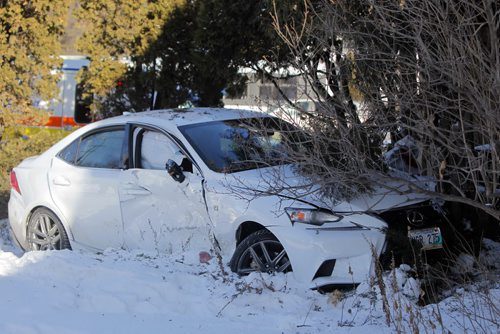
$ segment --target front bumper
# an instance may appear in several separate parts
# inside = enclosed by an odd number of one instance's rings
[[[292,228],[282,227],[269,228],[284,246],[290,259],[295,277],[300,281],[309,283],[311,288],[316,288],[328,285],[357,285],[374,274],[375,264],[384,247],[385,235],[383,231],[386,226],[384,222],[374,217],[362,214],[349,215],[349,219],[366,227],[357,229],[335,229],[330,226],[318,227],[302,224],[295,224]]]

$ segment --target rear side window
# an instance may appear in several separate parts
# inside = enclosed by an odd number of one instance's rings
[[[121,168],[121,156],[124,134],[124,130],[114,130],[112,131],[100,132],[86,137],[81,140],[75,164],[82,167],[105,168],[117,169]]]
[[[124,137],[124,129],[111,129],[113,130],[104,131],[92,134],[74,141],[59,153],[58,157],[71,164],[83,167],[118,169],[122,168],[122,164],[121,160],[122,154],[122,148]]]
[[[78,145],[80,141],[79,139],[74,141],[68,146],[64,149],[58,154],[58,157],[67,162],[75,165],[75,161],[78,149]]]

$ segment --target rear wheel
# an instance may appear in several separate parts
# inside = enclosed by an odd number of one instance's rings
[[[287,272],[292,270],[291,264],[285,249],[272,233],[267,230],[260,230],[251,234],[242,241],[237,247],[230,263],[231,270],[241,275],[246,275],[252,272],[263,272],[268,273],[283,272]]]
[[[52,250],[71,249],[69,239],[65,230],[61,222],[53,212],[45,208],[38,208],[30,217],[27,228],[27,243],[30,250]]]

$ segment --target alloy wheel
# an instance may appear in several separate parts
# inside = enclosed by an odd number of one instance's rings
[[[291,265],[285,250],[279,242],[275,240],[263,240],[249,246],[243,253],[238,262],[237,268],[236,272],[241,275],[245,275],[255,271],[268,273],[283,272],[291,271]]]
[[[57,250],[61,249],[61,233],[58,225],[48,214],[42,213],[36,216],[34,220],[30,222],[28,229],[28,240],[31,250]]]

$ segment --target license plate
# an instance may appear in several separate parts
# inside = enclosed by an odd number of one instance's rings
[[[418,242],[422,245],[422,249],[425,250],[438,249],[443,247],[443,241],[440,229],[438,226],[433,228],[410,230],[408,232],[408,236],[409,238]]]

